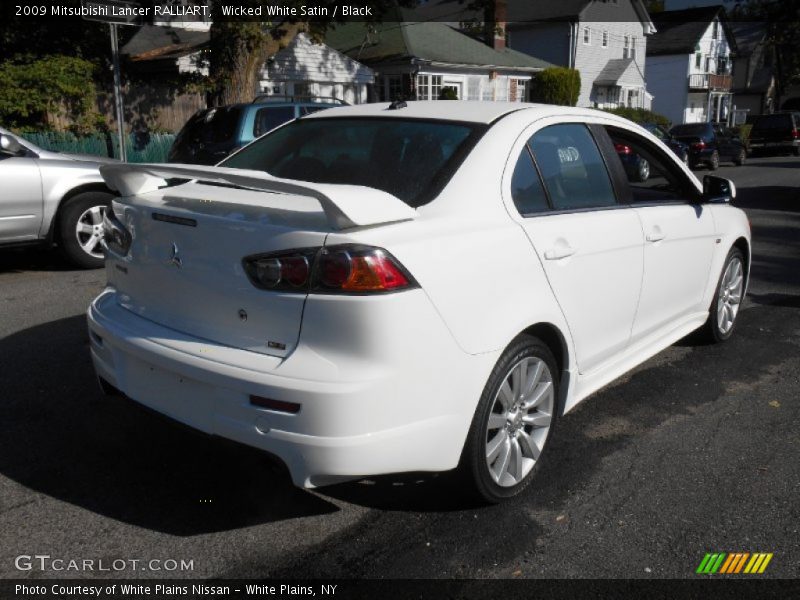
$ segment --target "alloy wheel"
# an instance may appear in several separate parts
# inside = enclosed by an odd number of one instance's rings
[[[95,258],[104,258],[103,250],[101,242],[103,238],[103,217],[107,206],[99,205],[101,206],[93,206],[84,211],[77,220],[75,231],[76,237],[79,245],[85,253]]]
[[[522,482],[530,472],[542,452],[552,421],[555,399],[552,373],[544,361],[535,357],[525,357],[512,366],[495,396],[486,430],[486,462],[492,479],[501,487],[512,487]]]
[[[741,304],[744,281],[742,261],[738,257],[734,257],[730,261],[727,266],[720,285],[717,306],[717,324],[720,331],[723,335],[727,334],[732,329]]]

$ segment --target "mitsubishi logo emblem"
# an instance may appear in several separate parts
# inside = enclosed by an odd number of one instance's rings
[[[168,264],[171,264],[178,268],[182,268],[182,260],[179,253],[179,249],[176,243],[173,241],[171,249],[171,255],[168,261],[167,260]]]

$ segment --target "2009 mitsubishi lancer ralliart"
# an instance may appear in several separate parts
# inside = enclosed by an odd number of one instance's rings
[[[256,140],[215,167],[168,165],[109,165],[101,168],[107,183],[121,194],[105,217],[107,288],[88,308],[92,358],[102,385],[200,430],[255,446],[283,459],[296,485],[310,487],[384,473],[462,469],[476,492],[493,502],[519,493],[533,477],[557,419],[588,395],[697,328],[717,342],[731,336],[746,288],[750,263],[750,230],[745,214],[729,204],[736,191],[731,181],[707,175],[703,184],[655,136],[626,120],[594,110],[539,105],[450,101],[377,104],[329,109],[288,123]],[[647,182],[629,181],[618,153],[637,153],[651,168]]]

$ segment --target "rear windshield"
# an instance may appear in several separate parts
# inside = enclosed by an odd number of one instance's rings
[[[760,129],[793,129],[793,123],[792,116],[788,114],[776,114],[772,115],[759,117],[755,122],[753,126],[753,130]]]
[[[220,166],[266,171],[275,177],[321,183],[361,185],[386,191],[414,207],[427,203],[438,194],[487,127],[471,123],[391,118],[326,118],[295,121],[260,138],[223,162]]]
[[[675,136],[700,136],[708,134],[709,130],[708,124],[686,124],[684,125],[678,125],[672,128],[671,133]]]

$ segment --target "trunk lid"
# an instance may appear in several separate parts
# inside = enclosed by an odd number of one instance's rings
[[[125,258],[109,253],[109,282],[117,288],[119,304],[136,314],[170,328],[225,345],[280,357],[287,356],[297,344],[306,294],[258,289],[249,281],[241,259],[254,254],[323,246],[329,232],[359,224],[373,225],[415,217],[417,213],[401,201],[378,190],[353,186],[320,186],[271,178],[262,173],[217,169],[201,172],[209,181],[191,181],[170,187],[157,187],[155,178],[163,185],[170,177],[186,179],[190,169],[149,166],[114,165],[100,168],[107,183],[127,196],[114,200],[114,213],[134,238]]]

